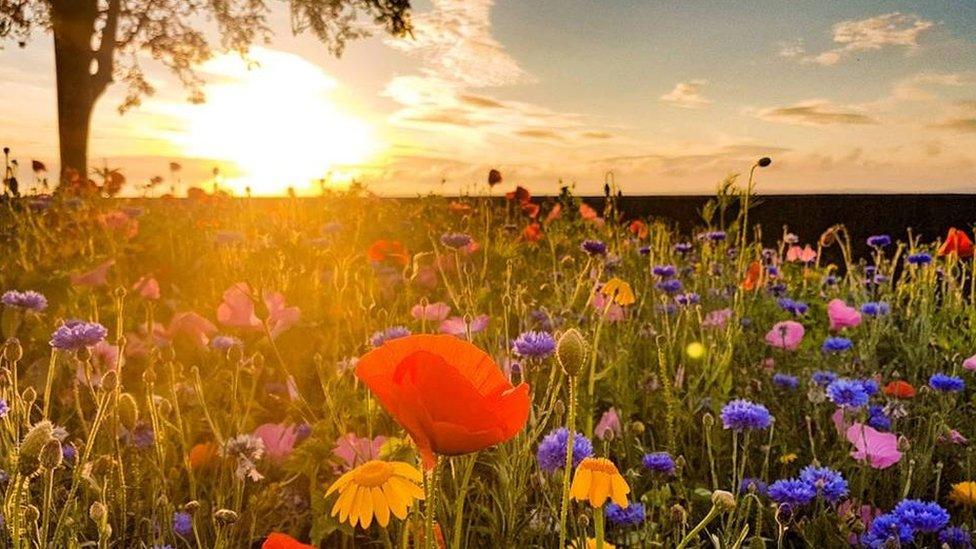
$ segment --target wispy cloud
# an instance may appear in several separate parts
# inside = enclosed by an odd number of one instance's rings
[[[707,80],[701,79],[694,79],[689,81],[677,83],[673,90],[661,96],[660,100],[675,106],[686,108],[703,108],[713,102],[702,95],[702,90],[707,84]]]
[[[878,123],[875,119],[851,107],[837,106],[828,101],[820,99],[804,101],[791,105],[761,109],[754,114],[759,118],[773,122],[819,126],[842,124],[855,125],[873,124]]]
[[[784,45],[780,51],[780,56],[825,66],[835,65],[851,55],[860,52],[879,50],[889,47],[900,47],[913,50],[919,47],[918,40],[921,35],[935,26],[935,21],[923,19],[915,15],[894,12],[864,19],[841,21],[833,26],[833,41],[837,46],[819,53],[809,54],[800,42]]]
[[[932,127],[939,129],[965,133],[976,133],[976,117],[972,118],[960,118],[950,119],[934,125]]]

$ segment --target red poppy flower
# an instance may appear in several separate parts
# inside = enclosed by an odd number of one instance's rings
[[[910,384],[901,380],[896,380],[888,383],[883,390],[886,395],[897,398],[904,399],[908,399],[913,398],[916,394],[915,388]]]
[[[540,224],[538,223],[532,223],[527,225],[523,231],[522,235],[525,240],[529,242],[536,242],[540,241],[543,237]]]
[[[471,212],[473,208],[469,205],[461,202],[456,201],[452,201],[449,206],[449,210],[453,213],[460,215],[463,215]]]
[[[381,262],[388,261],[402,265],[407,265],[410,259],[404,246],[398,241],[389,241],[380,239],[376,241],[368,247],[367,254],[369,260],[376,262]]]
[[[521,186],[517,186],[515,190],[506,193],[506,197],[507,199],[516,201],[521,203],[525,203],[531,199],[531,194],[529,190]]]
[[[938,250],[938,256],[945,256],[953,253],[957,254],[960,258],[969,258],[973,256],[974,252],[973,243],[965,232],[954,228],[950,228],[945,240]]]
[[[758,287],[762,273],[762,266],[759,261],[753,261],[750,265],[746,273],[745,279],[742,281],[741,286],[744,290],[750,291]]]
[[[356,375],[367,384],[383,406],[410,435],[419,449],[426,469],[435,465],[435,455],[459,455],[478,451],[509,440],[522,430],[527,420],[530,402],[528,385],[523,383],[513,387],[490,356],[471,343],[453,336],[422,334],[393,339],[364,355],[357,364]]]
[[[533,219],[537,217],[540,211],[540,207],[539,205],[529,201],[521,203],[521,209],[524,214]]]
[[[641,220],[633,220],[629,225],[629,231],[633,234],[639,239],[643,239],[647,237],[649,233],[649,230],[646,224]]]
[[[264,549],[314,549],[314,546],[302,543],[289,535],[277,532],[272,532],[265,540],[261,547]]]

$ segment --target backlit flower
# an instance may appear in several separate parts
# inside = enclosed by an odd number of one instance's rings
[[[10,290],[4,293],[1,299],[4,305],[34,312],[41,312],[47,307],[48,303],[44,295],[31,290],[25,291]]]
[[[944,241],[938,250],[938,256],[941,257],[954,254],[961,258],[969,258],[973,256],[974,250],[973,243],[965,232],[954,228],[950,228]]]
[[[772,416],[765,406],[741,399],[737,399],[731,401],[724,406],[721,412],[721,418],[725,429],[740,430],[765,429],[769,427],[772,421]]]
[[[271,532],[262,544],[260,549],[315,549],[313,545],[305,544],[286,534],[277,532]]]
[[[609,499],[622,508],[628,508],[627,494],[631,491],[626,481],[620,474],[617,468],[610,460],[603,458],[586,458],[580,463],[575,472],[570,490],[571,497],[575,500],[588,502],[594,508],[599,508]]]
[[[456,455],[474,452],[509,440],[522,430],[528,418],[529,408],[529,386],[523,382],[514,388],[490,356],[471,343],[451,336],[425,334],[408,336],[390,341],[362,356],[356,368],[356,375],[369,386],[384,407],[412,437],[428,469],[435,464],[435,454]]]
[[[442,321],[447,318],[451,310],[450,306],[442,302],[422,304],[414,305],[411,309],[411,315],[414,319],[438,322]]]
[[[625,306],[630,305],[636,302],[636,298],[630,285],[626,282],[618,278],[614,277],[607,281],[600,290],[601,294],[611,299],[616,305]]]
[[[410,257],[402,243],[394,240],[384,240],[380,239],[371,244],[367,251],[367,258],[371,261],[377,263],[382,263],[386,262],[395,264],[405,266],[410,262]]]
[[[359,525],[365,529],[369,528],[374,518],[379,525],[385,528],[389,523],[391,515],[402,520],[406,518],[409,509],[415,501],[424,499],[424,493],[418,483],[422,482],[422,473],[407,463],[372,460],[344,474],[331,485],[326,493],[326,497],[337,491],[339,495],[331,511],[332,516],[338,515],[340,523],[348,521],[352,527]]]
[[[540,469],[546,472],[553,472],[565,466],[566,452],[566,447],[569,436],[568,431],[564,426],[552,431],[543,438],[539,445],[536,456]],[[576,467],[582,460],[593,455],[593,447],[591,441],[579,432],[574,432],[573,445],[572,466]]]
[[[66,322],[53,333],[50,342],[51,347],[62,350],[76,350],[86,347],[91,347],[103,340],[107,335],[107,329],[99,323],[86,322],[78,320],[71,320]]]
[[[279,462],[288,457],[292,452],[297,441],[297,431],[294,425],[279,424],[273,423],[266,423],[255,429],[254,436],[260,438],[263,442],[266,455],[274,461]]]
[[[594,434],[602,440],[606,440],[611,436],[618,438],[622,435],[622,428],[618,412],[612,407],[603,413],[600,420],[594,429]]]

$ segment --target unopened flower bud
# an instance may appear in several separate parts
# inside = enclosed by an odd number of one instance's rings
[[[119,397],[117,412],[121,423],[130,431],[134,430],[138,421],[139,413],[138,406],[134,397],[129,393],[122,393]]]
[[[49,440],[53,440],[53,426],[50,421],[44,420],[34,425],[23,438],[20,447],[20,451],[19,455],[21,460],[26,459],[37,460],[40,456],[42,450]]]
[[[23,391],[22,395],[22,399],[25,403],[28,410],[32,404],[33,404],[37,397],[37,393],[34,388],[29,386]]]
[[[688,514],[684,507],[679,504],[675,504],[670,508],[671,520],[679,524],[683,524],[687,522]]]
[[[226,509],[220,509],[214,512],[214,518],[217,523],[222,526],[232,525],[238,521],[238,514],[232,510]]]
[[[717,490],[712,493],[711,498],[712,504],[722,511],[729,511],[735,508],[736,504],[734,496],[730,492],[722,490]]]
[[[110,370],[103,375],[101,382],[101,387],[104,391],[109,392],[114,392],[118,386],[118,375],[114,370]]]
[[[23,357],[23,349],[18,339],[14,338],[9,339],[4,347],[3,354],[4,358],[9,362],[16,363]]]
[[[35,505],[27,505],[24,509],[24,514],[25,520],[29,523],[34,523],[39,519],[40,515],[39,509]]]
[[[706,412],[702,418],[702,423],[706,428],[710,428],[715,425],[715,420],[714,416],[710,413]]]
[[[631,429],[635,434],[639,435],[645,432],[646,427],[643,422],[636,420],[631,423]]]
[[[92,520],[96,522],[100,522],[106,518],[108,512],[106,506],[101,502],[97,501],[92,503],[89,509],[89,516]]]
[[[43,446],[40,453],[39,458],[40,465],[47,470],[51,470],[55,469],[61,465],[63,458],[63,454],[60,441],[55,438],[50,438]]]
[[[556,351],[557,360],[564,372],[569,376],[575,377],[582,369],[585,363],[587,354],[587,345],[584,339],[578,330],[574,329],[570,329],[562,334],[557,344]]]
[[[195,500],[192,500],[183,505],[183,511],[192,515],[199,509],[200,505],[199,501]]]

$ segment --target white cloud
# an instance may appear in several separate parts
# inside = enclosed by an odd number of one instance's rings
[[[850,125],[876,124],[876,120],[855,108],[835,105],[826,100],[816,99],[801,102],[790,105],[762,109],[755,113],[757,117],[767,121],[783,123],[819,126],[843,124]]]
[[[669,92],[660,97],[661,101],[683,108],[703,108],[713,102],[702,95],[702,90],[707,83],[705,79],[694,79],[686,82],[680,82]]]
[[[784,46],[779,53],[784,57],[825,66],[835,65],[852,54],[859,52],[878,50],[889,47],[900,47],[913,50],[919,47],[918,40],[921,35],[935,26],[935,22],[899,12],[895,12],[859,20],[848,20],[839,22],[833,26],[833,42],[838,46],[817,54],[808,55],[800,43]]]

